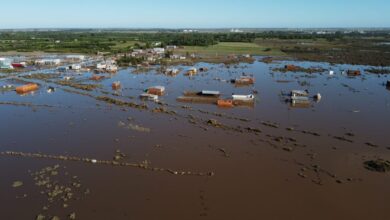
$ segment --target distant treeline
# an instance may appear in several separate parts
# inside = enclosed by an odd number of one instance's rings
[[[0,32],[0,51],[8,51],[12,50],[21,51],[30,51],[37,50],[53,52],[73,52],[94,53],[98,51],[119,52],[127,50],[131,47],[126,43],[134,42],[135,46],[144,48],[155,47],[157,42],[161,42],[161,46],[171,45],[184,46],[207,46],[214,45],[220,42],[254,42],[256,38],[269,39],[326,39],[330,41],[346,38],[377,37],[390,38],[389,31],[351,32],[347,33],[338,31],[334,33],[319,34],[315,32],[311,33],[306,31],[268,31],[253,33],[207,33],[155,32],[136,33],[134,32],[120,32],[64,31],[32,31],[4,32]],[[117,45],[126,45],[123,47],[114,47]]]

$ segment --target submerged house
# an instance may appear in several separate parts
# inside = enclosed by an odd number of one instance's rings
[[[118,68],[116,64],[116,61],[114,60],[107,60],[96,64],[96,69],[102,71],[102,70],[104,71],[115,72],[119,69]]]
[[[74,64],[70,66],[69,65],[69,69],[74,70],[81,70],[81,65],[79,64]]]

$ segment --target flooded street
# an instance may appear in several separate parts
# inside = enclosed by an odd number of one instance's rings
[[[225,64],[198,63],[193,67],[206,69],[191,77],[184,74],[191,66],[177,65],[181,72],[174,77],[163,74],[159,66],[140,71],[134,68],[120,69],[116,74],[100,73],[106,77],[99,81],[91,80],[92,72],[72,72],[60,73],[55,69],[34,70],[0,78],[0,85],[22,85],[28,82],[39,83],[40,89],[31,94],[20,95],[11,90],[0,92],[0,169],[1,219],[35,219],[38,215],[55,216],[65,219],[75,216],[81,219],[390,219],[388,208],[390,200],[390,174],[385,172],[377,172],[366,162],[390,159],[390,90],[385,87],[390,76],[367,73],[368,66],[334,65],[326,63],[287,61],[261,62],[262,58],[257,57],[255,63]],[[232,94],[255,94],[255,105],[222,108],[213,103],[184,103],[177,100],[186,91],[197,91],[216,90],[221,92],[221,98],[230,98]],[[166,87],[166,95],[159,97],[159,102],[143,101],[139,97],[147,88],[158,85]],[[297,106],[285,100],[292,90],[308,90],[310,97],[308,104]],[[315,73],[277,71],[291,63],[300,67],[323,69]],[[237,86],[230,81],[245,74],[256,78],[254,85]],[[348,70],[360,70],[363,75],[350,77],[342,73]],[[121,82],[121,90],[112,90],[112,82]],[[80,89],[80,85],[95,85],[94,89]],[[321,93],[322,99],[316,102],[311,97]],[[65,76],[71,78],[65,85]],[[49,93],[50,86],[56,90]],[[49,77],[37,76],[42,73]]]

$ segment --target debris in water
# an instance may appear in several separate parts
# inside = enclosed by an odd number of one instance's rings
[[[386,172],[390,171],[390,161],[381,159],[376,159],[378,160],[372,160],[364,162],[364,164],[365,168],[371,171],[380,172]]]
[[[55,88],[50,86],[49,88],[48,86],[47,93],[51,93],[55,92]]]
[[[75,214],[74,212],[70,214],[69,217],[70,220],[75,220],[76,218],[76,212]]]
[[[320,93],[317,94],[313,97],[316,102],[320,102],[322,98],[322,97]]]
[[[14,183],[13,181],[12,187],[17,188],[23,186],[23,182],[21,181],[15,181]]]
[[[39,213],[36,217],[36,220],[45,220],[46,218],[44,215],[40,214]]]

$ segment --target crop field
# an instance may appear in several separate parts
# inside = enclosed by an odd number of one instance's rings
[[[210,46],[204,47],[206,46],[187,46],[178,51],[183,52],[194,53],[206,55],[214,55],[218,56],[219,55],[240,54],[263,55],[286,55],[279,50],[275,50],[271,48],[267,45],[263,45],[254,43],[236,42],[221,42],[216,45]]]

